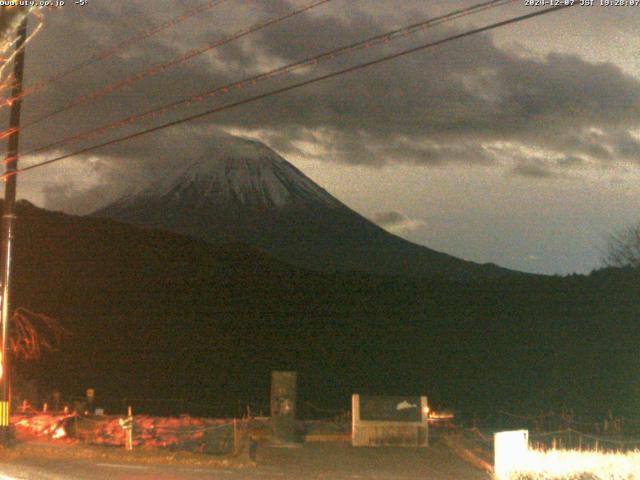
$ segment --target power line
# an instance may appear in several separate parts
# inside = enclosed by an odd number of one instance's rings
[[[40,91],[49,84],[55,83],[64,78],[84,68],[93,64],[107,59],[125,50],[135,44],[143,41],[169,28],[174,27],[191,18],[215,7],[225,2],[227,0],[210,0],[204,5],[191,9],[184,13],[146,31],[128,38],[114,47],[104,50],[73,66],[68,69],[50,76],[28,87],[21,93],[19,97],[13,96],[2,99],[0,105],[0,109],[5,106],[9,106],[15,100]]]
[[[41,167],[102,148],[129,140],[183,123],[201,118],[226,110],[243,105],[265,98],[287,92],[292,90],[376,65],[420,51],[473,35],[530,19],[577,5],[577,3],[548,8],[502,21],[447,37],[443,39],[425,44],[382,57],[378,59],[344,69],[294,84],[262,94],[209,110],[138,132],[124,136],[31,165],[4,175],[0,178],[6,181],[8,177],[14,175]]]
[[[295,16],[327,3],[332,0],[316,0],[303,7],[289,11],[282,15],[258,22],[245,29],[236,32],[229,36],[211,43],[207,44],[200,48],[192,50],[167,62],[155,65],[143,71],[137,73],[123,80],[113,84],[108,85],[102,89],[79,97],[70,103],[43,116],[35,120],[28,123],[22,127],[23,130],[40,123],[45,120],[77,106],[91,102],[110,94],[126,86],[130,86],[148,77],[154,76],[167,71],[193,58],[206,52],[222,46]]]
[[[114,122],[91,129],[31,150],[23,154],[23,156],[41,152],[52,148],[90,138],[115,128],[119,128],[147,118],[152,118],[166,113],[171,110],[223,94],[227,94],[232,91],[255,86],[258,82],[268,80],[307,67],[313,67],[323,61],[333,60],[339,57],[362,49],[385,44],[391,41],[403,38],[408,35],[416,33],[428,28],[472,14],[511,3],[517,0],[491,0],[455,11],[382,34],[374,36],[358,42],[322,53],[291,64],[286,65],[252,77],[216,88],[212,90],[179,100],[166,105],[121,119]]]

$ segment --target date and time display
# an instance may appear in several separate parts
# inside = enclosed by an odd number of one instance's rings
[[[18,6],[23,7],[62,7],[69,4],[74,5],[81,6],[85,6],[89,4],[90,0],[0,0],[0,7],[14,7]]]
[[[525,6],[532,7],[572,6],[576,5],[588,7],[599,6],[610,7],[614,6],[623,7],[632,7],[636,6],[640,7],[640,0],[523,0]],[[79,6],[84,6],[89,4],[90,0],[0,0],[0,7],[5,6],[21,6],[44,7],[61,7],[69,4],[73,4]]]
[[[640,0],[523,0],[525,6],[536,7],[572,6],[575,5],[589,7],[597,6],[610,7],[616,6],[621,7],[640,7]]]

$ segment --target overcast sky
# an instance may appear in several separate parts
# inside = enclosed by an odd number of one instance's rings
[[[85,214],[126,193],[156,181],[190,159],[216,149],[214,131],[261,139],[350,207],[393,232],[415,242],[466,259],[534,272],[555,273],[587,272],[600,265],[608,234],[640,219],[640,7],[578,6],[461,40],[243,106],[23,174],[19,179],[19,196],[47,208]],[[166,71],[24,129],[21,140],[23,152],[82,131],[375,35],[479,2],[451,0],[333,0],[327,4],[199,56]],[[312,2],[308,0],[227,0],[220,5],[70,75],[25,98],[23,120],[27,124],[73,100],[238,31]],[[44,12],[44,27],[27,48],[26,86],[79,63],[134,36],[143,34],[207,0],[90,0],[83,8],[68,0],[65,7]],[[280,77],[91,138],[20,160],[24,165],[278,87],[487,24],[536,10],[521,0],[490,10]]]

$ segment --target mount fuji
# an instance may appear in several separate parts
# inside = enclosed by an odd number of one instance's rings
[[[234,137],[224,138],[222,148],[192,162],[173,177],[116,201],[92,214],[149,228],[175,232],[213,243],[246,243],[292,265],[320,272],[360,272],[385,275],[438,276],[460,279],[501,276],[516,273],[490,264],[479,264],[462,260],[410,242],[389,233],[355,212],[335,198],[275,152],[260,142]]]

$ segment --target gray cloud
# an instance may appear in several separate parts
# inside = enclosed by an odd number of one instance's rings
[[[104,186],[81,189],[77,181],[45,189],[49,205],[65,204],[65,198],[106,198],[111,185],[138,184],[161,177],[167,169],[216,147],[212,132],[224,129],[258,134],[283,155],[302,154],[329,161],[376,166],[397,163],[421,165],[470,164],[509,166],[515,174],[547,179],[565,170],[623,163],[638,164],[640,142],[628,132],[640,128],[640,82],[611,63],[593,63],[575,55],[552,53],[536,58],[498,48],[491,35],[480,35],[260,101],[96,152],[101,169],[92,173]],[[435,14],[445,7],[410,1],[403,10],[391,1],[353,2],[347,11],[336,2],[199,57],[165,73],[126,88],[87,106],[79,107],[24,131],[23,150],[203,91]],[[27,122],[66,104],[71,100],[201,45],[304,2],[278,0],[252,4],[229,3],[152,38],[119,55],[74,74],[25,101],[24,117]],[[177,15],[175,2],[154,2],[153,10],[134,2],[96,2],[88,9],[68,8],[47,14],[46,29],[30,47],[27,56],[28,83],[51,74],[53,64],[65,68],[131,34],[132,28],[147,29]],[[179,109],[164,116],[110,132],[107,139],[181,117],[218,105],[373,58],[381,54],[443,37],[458,30],[441,27],[383,47],[365,50],[320,65],[308,72],[273,80],[225,97]],[[67,152],[97,142],[96,137],[61,149]],[[318,154],[300,148],[300,142],[316,145]],[[520,13],[516,8],[500,15]],[[538,152],[532,161],[531,151]]]
[[[380,212],[375,215],[373,219],[375,222],[382,226],[393,226],[401,223],[408,218],[404,215],[395,211],[388,211],[386,212]]]
[[[538,179],[550,178],[555,176],[553,171],[547,168],[543,165],[537,164],[519,164],[512,169],[512,174],[524,177],[528,177]]]
[[[418,219],[413,219],[402,213],[395,211],[386,211],[384,212],[379,212],[374,215],[372,220],[380,226],[392,232],[396,233],[410,231],[420,227],[425,226],[425,221]]]

